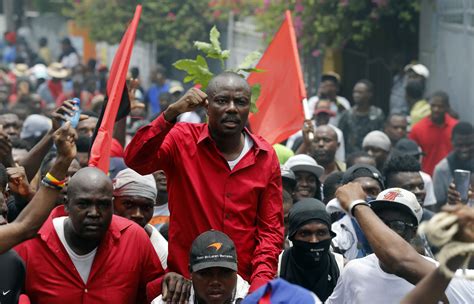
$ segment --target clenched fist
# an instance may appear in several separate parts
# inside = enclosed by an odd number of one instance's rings
[[[196,109],[207,105],[207,94],[200,90],[196,88],[192,88],[186,92],[177,102],[172,104],[165,110],[164,114],[164,118],[169,122],[175,121],[175,120],[179,115],[184,113],[193,111]]]

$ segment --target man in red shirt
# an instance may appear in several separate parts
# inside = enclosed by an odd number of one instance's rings
[[[192,242],[203,231],[214,229],[224,232],[235,242],[239,259],[238,272],[246,281],[251,282],[251,292],[273,278],[276,274],[278,257],[283,243],[283,211],[280,168],[277,157],[272,147],[260,137],[251,134],[245,127],[249,113],[251,96],[250,86],[239,74],[227,72],[217,76],[210,81],[206,93],[194,88],[190,89],[180,100],[170,106],[153,122],[139,130],[125,151],[125,161],[128,166],[141,174],[149,174],[161,169],[165,171],[168,181],[169,206],[170,212],[168,270],[189,278],[189,253]],[[176,123],[177,116],[205,105],[209,118],[207,124]],[[170,291],[174,290],[175,283],[164,278],[163,288],[170,286]],[[156,293],[161,293],[161,286],[156,286]]]
[[[451,135],[453,127],[457,124],[457,120],[453,118],[447,113],[450,108],[449,97],[444,91],[440,91],[433,94],[430,99],[431,115],[424,118],[414,125],[409,135],[409,138],[415,141],[421,148],[425,155],[422,160],[422,171],[432,175],[436,164],[449,154],[452,149],[451,140]]]
[[[54,210],[39,232],[38,236],[17,246],[16,250],[25,263],[27,272],[25,287],[25,292],[33,303],[148,303],[153,299],[146,299],[146,285],[164,273],[159,260],[145,231],[133,222],[121,217],[113,216],[112,196],[112,184],[109,178],[101,171],[95,168],[83,168],[72,177],[68,186],[68,197],[65,207],[59,206]]]

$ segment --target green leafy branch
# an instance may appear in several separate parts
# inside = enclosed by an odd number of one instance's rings
[[[177,69],[186,72],[187,74],[183,80],[186,83],[192,82],[195,85],[200,85],[203,90],[207,88],[209,81],[214,77],[214,73],[210,71],[206,58],[211,59],[217,60],[220,62],[222,69],[225,69],[225,62],[230,56],[230,50],[222,50],[220,40],[220,33],[214,25],[210,32],[210,42],[195,41],[193,46],[206,55],[205,58],[201,55],[197,55],[195,59],[182,59],[177,61],[172,65]],[[243,77],[245,77],[244,73],[259,72],[263,71],[254,67],[256,61],[261,57],[260,53],[255,51],[247,55],[237,68],[226,70],[237,73]],[[261,86],[259,83],[251,87],[251,101],[250,110],[253,114],[258,112],[256,102],[260,94]]]

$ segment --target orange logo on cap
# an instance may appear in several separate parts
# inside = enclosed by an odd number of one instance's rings
[[[222,243],[219,243],[218,242],[210,244],[207,248],[214,247],[216,250],[217,251],[222,247]]]
[[[385,200],[394,201],[397,197],[401,196],[400,192],[398,191],[391,191],[387,193],[386,193],[383,198],[383,200]]]

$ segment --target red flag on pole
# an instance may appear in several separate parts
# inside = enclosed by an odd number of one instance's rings
[[[262,136],[272,145],[281,142],[296,132],[302,129],[304,118],[304,114],[302,102],[307,96],[302,74],[294,29],[290,12],[286,10],[286,17],[282,25],[260,60],[256,67],[264,71],[259,73],[251,73],[248,78],[249,85],[261,84],[261,93],[257,101],[258,113],[251,114],[249,119],[252,132]]]
[[[134,16],[128,28],[123,37],[115,55],[110,71],[107,86],[107,93],[108,99],[103,118],[94,141],[92,145],[90,153],[89,166],[97,167],[107,174],[109,170],[109,162],[113,131],[114,126],[118,110],[121,103],[125,85],[126,77],[139,21],[142,9],[141,5],[137,5]]]

